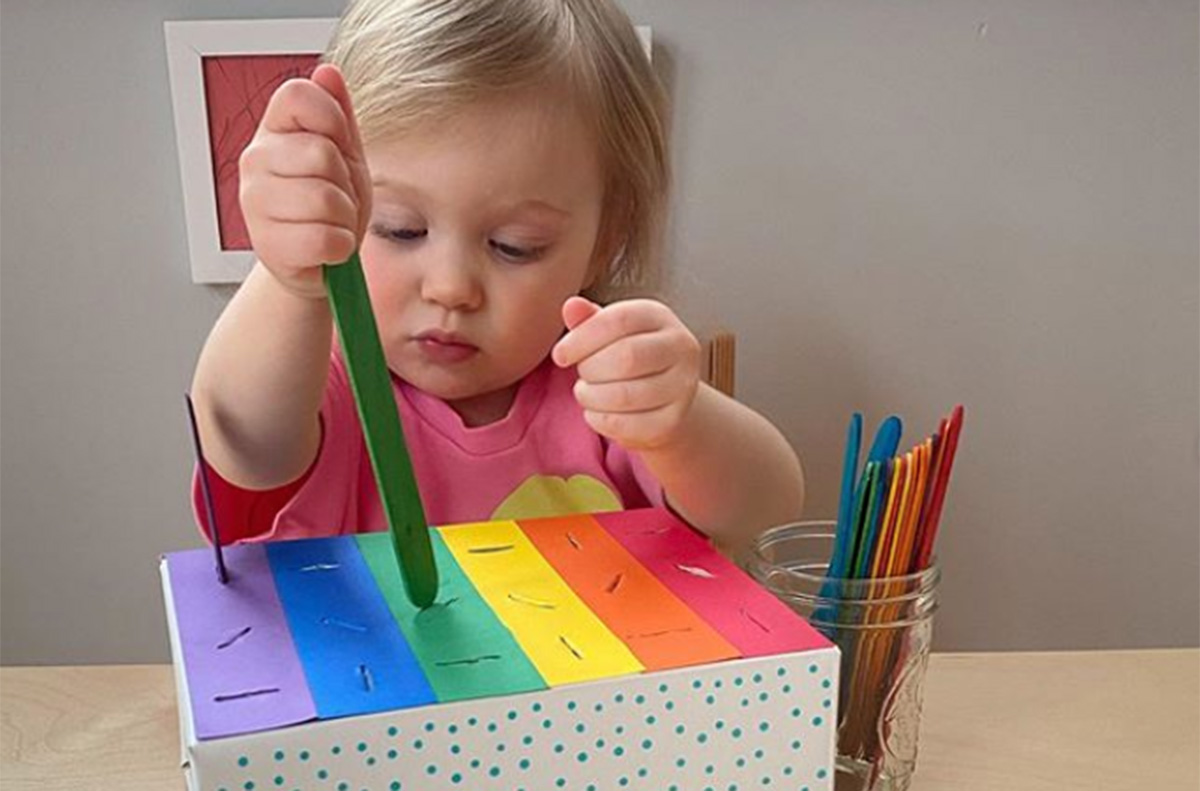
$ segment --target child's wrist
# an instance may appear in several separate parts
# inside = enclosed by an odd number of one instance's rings
[[[328,312],[328,299],[323,280],[319,268],[313,270],[316,276],[304,281],[282,277],[273,269],[259,259],[255,265],[265,273],[264,280],[271,285],[272,290],[277,294],[305,306],[319,306],[324,312]]]
[[[679,419],[668,433],[662,436],[655,442],[637,449],[641,454],[672,455],[685,456],[693,451],[689,448],[698,433],[704,419],[703,413],[706,408],[705,403],[708,397],[703,382],[698,382],[696,388]]]

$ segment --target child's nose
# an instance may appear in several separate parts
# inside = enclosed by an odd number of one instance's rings
[[[443,250],[429,258],[423,276],[421,290],[423,299],[440,305],[448,309],[467,310],[478,307],[481,302],[482,292],[477,270],[478,265],[468,251],[459,248]]]

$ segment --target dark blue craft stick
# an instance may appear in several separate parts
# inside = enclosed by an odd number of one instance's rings
[[[192,400],[189,393],[185,393],[185,398],[193,442],[194,452],[199,473],[199,477],[209,526],[212,536],[212,543],[214,550],[217,575],[221,584],[227,584],[229,578],[223,555],[222,545],[213,502],[208,474],[208,467],[203,452]]]

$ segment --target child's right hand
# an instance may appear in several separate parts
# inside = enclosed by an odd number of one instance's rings
[[[240,157],[240,202],[255,255],[282,286],[294,293],[309,298],[324,298],[321,264],[344,262],[356,248],[365,231],[370,214],[371,185],[348,89],[338,68],[324,63],[307,79],[291,79],[279,87],[272,96],[255,135]]]

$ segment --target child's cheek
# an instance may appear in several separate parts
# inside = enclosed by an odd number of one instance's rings
[[[360,253],[364,273],[372,299],[378,313],[382,304],[394,304],[397,295],[404,290],[403,269],[395,264],[395,252],[389,248],[388,243],[368,234],[361,244]]]

